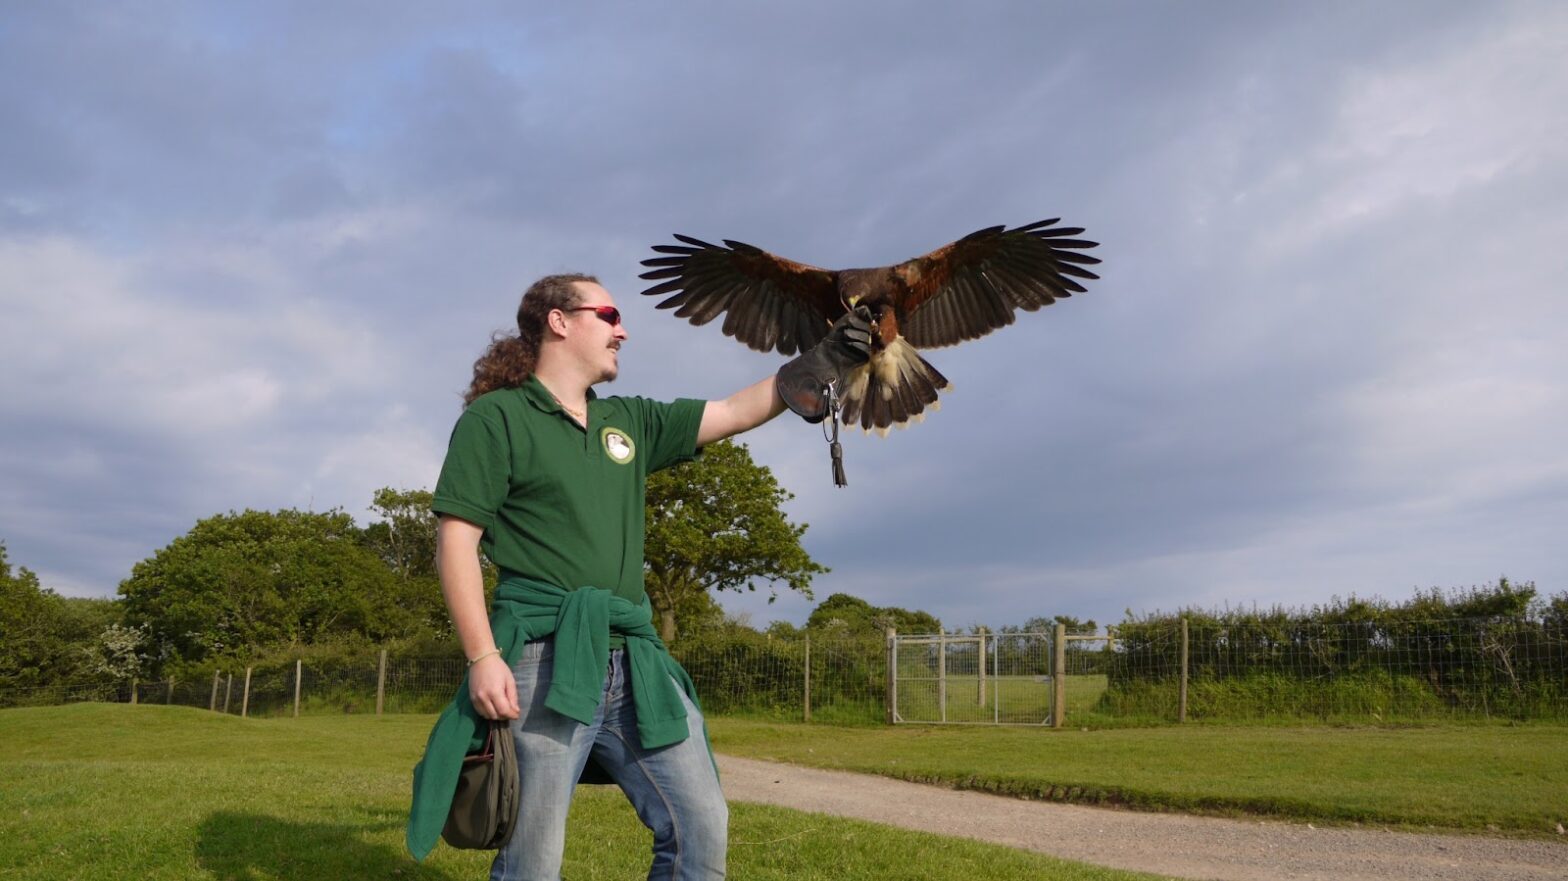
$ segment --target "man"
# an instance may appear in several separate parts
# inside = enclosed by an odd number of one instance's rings
[[[555,275],[532,284],[518,309],[519,336],[497,340],[479,360],[433,496],[439,520],[437,562],[444,596],[470,666],[466,689],[439,719],[417,773],[408,847],[421,859],[432,847],[456,782],[452,744],[473,745],[478,718],[511,720],[520,769],[521,809],[511,839],[498,853],[490,876],[497,881],[559,880],[567,814],[574,786],[584,774],[618,783],[655,837],[650,879],[718,879],[725,873],[727,812],[691,681],[655,635],[643,586],[644,488],[647,474],[694,457],[703,445],[758,427],[791,406],[809,420],[822,419],[823,401],[812,392],[866,360],[870,341],[865,314],[853,312],[841,319],[823,343],[767,378],[720,401],[596,397],[591,386],[618,376],[618,352],[628,336],[610,293],[589,275]],[[493,617],[485,613],[479,549],[502,570]]]

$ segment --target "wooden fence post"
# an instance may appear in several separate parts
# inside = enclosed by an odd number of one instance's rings
[[[383,714],[385,681],[387,658],[387,651],[384,647],[380,652],[379,659],[378,679],[376,703],[376,715],[379,716]]]
[[[250,688],[252,669],[251,665],[246,667],[242,701],[242,718],[248,717],[248,701]]]
[[[997,637],[992,636],[992,646],[993,712],[993,723],[1000,724],[1000,686],[1001,682],[999,669],[1000,657],[1000,643]]]
[[[223,711],[226,715],[229,712],[230,700],[232,693],[233,675],[231,672],[227,678],[225,690],[225,696],[223,706]]]
[[[1052,728],[1063,728],[1065,714],[1066,644],[1065,624],[1059,623],[1055,625],[1053,638],[1052,703]]]
[[[131,705],[138,705],[138,694],[139,682],[134,676],[131,681],[130,702]]]
[[[1185,722],[1187,718],[1189,677],[1189,625],[1187,617],[1182,617],[1181,622],[1180,668],[1179,705],[1178,722]]]
[[[215,670],[213,680],[209,705],[209,711],[216,711],[217,704],[216,701],[221,674],[221,671]]]
[[[811,722],[811,649],[810,634],[808,630],[804,637],[803,708],[803,721],[807,723]]]
[[[938,651],[939,668],[938,673],[938,696],[940,712],[940,721],[947,722],[947,682],[946,659],[946,645],[947,639],[945,629],[939,630]]]
[[[296,672],[294,690],[294,696],[293,717],[298,719],[300,707],[301,681],[302,669],[302,660],[297,659],[296,664]]]
[[[979,632],[977,655],[978,679],[978,705],[982,708],[987,705],[987,687],[985,658],[986,660],[985,648],[987,631],[985,627],[981,625]]]
[[[885,702],[886,706],[886,724],[891,725],[896,724],[897,718],[897,633],[895,627],[889,626],[884,630],[887,642],[887,673]]]

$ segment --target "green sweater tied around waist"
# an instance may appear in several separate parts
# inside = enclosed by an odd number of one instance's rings
[[[629,679],[641,746],[653,749],[679,742],[688,737],[688,720],[679,692],[700,708],[693,683],[686,671],[674,660],[652,626],[651,608],[646,598],[637,606],[605,589],[586,587],[570,591],[510,574],[499,584],[489,617],[495,642],[508,666],[514,666],[525,643],[555,635],[553,674],[545,706],[583,724],[591,723],[601,701],[612,632],[625,638],[629,667]],[[440,714],[429,737],[423,759],[414,767],[412,803],[405,842],[414,859],[422,861],[436,845],[449,812],[464,755],[483,747],[482,720],[470,702],[467,674],[450,704]]]

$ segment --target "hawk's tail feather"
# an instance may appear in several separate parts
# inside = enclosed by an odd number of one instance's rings
[[[869,362],[851,375],[843,396],[842,422],[847,426],[859,422],[861,430],[885,436],[891,428],[900,428],[923,420],[925,411],[939,409],[938,395],[951,387],[947,379],[924,359],[913,346],[898,337],[887,347],[873,354]]]

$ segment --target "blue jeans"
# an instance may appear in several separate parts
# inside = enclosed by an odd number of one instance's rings
[[[521,717],[512,724],[520,771],[521,801],[518,820],[509,842],[497,854],[490,876],[493,881],[559,881],[565,843],[565,825],[575,786],[591,754],[625,793],[643,823],[653,832],[653,862],[648,877],[652,881],[708,881],[725,877],[728,810],[703,735],[703,720],[698,710],[682,696],[688,716],[689,736],[679,743],[652,750],[640,747],[624,649],[612,651],[599,710],[590,724],[583,725],[544,706],[553,671],[553,639],[527,643],[514,667]]]

